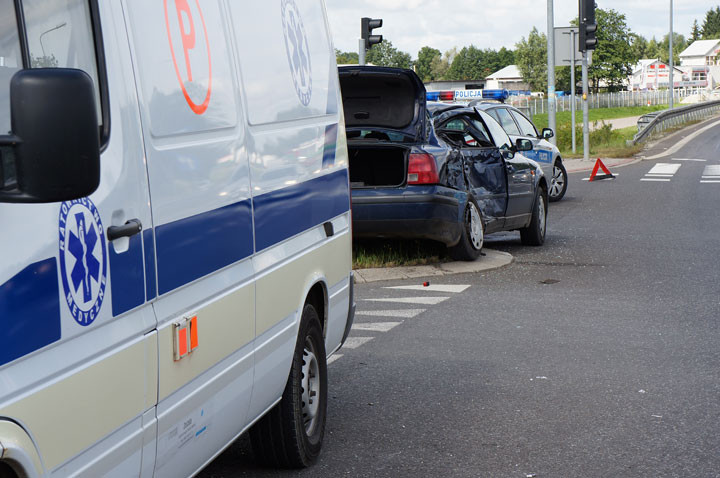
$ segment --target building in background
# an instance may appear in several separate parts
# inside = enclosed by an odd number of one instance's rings
[[[529,84],[524,79],[517,65],[509,65],[494,73],[487,77],[486,78],[486,88],[491,89],[523,90],[530,90]]]

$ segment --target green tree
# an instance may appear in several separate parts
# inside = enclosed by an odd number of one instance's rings
[[[688,45],[688,43],[683,35],[678,33],[673,33],[673,65],[680,65],[679,53],[686,49]],[[658,56],[663,63],[669,63],[669,34],[664,36],[663,40],[659,45],[659,54]]]
[[[418,53],[417,60],[415,64],[415,71],[422,81],[426,82],[435,80],[432,66],[434,60],[442,58],[442,53],[438,50],[427,46],[423,46]]]
[[[648,58],[648,41],[642,36],[638,34],[632,33],[630,36],[632,54],[633,54],[634,63],[637,63],[641,59]]]
[[[715,39],[720,38],[720,5],[714,9],[710,8],[706,13],[705,19],[702,28],[702,39]]]
[[[453,48],[447,51],[440,57],[436,57],[432,60],[431,64],[431,68],[432,76],[435,80],[447,80],[447,73],[450,67],[451,62],[452,62],[457,54],[457,47],[453,47]]]
[[[412,68],[413,64],[411,56],[409,53],[403,52],[393,47],[391,42],[388,40],[384,40],[384,41],[371,47],[366,54],[366,62],[374,65],[381,66],[405,68]]]
[[[624,83],[632,73],[632,67],[636,60],[631,45],[631,37],[632,33],[627,26],[625,15],[611,9],[601,9],[596,9],[597,33],[598,44],[596,49],[593,53],[592,64],[587,72],[596,92],[597,92],[602,82],[610,91],[615,91],[623,87]]]
[[[525,36],[516,44],[515,57],[515,61],[524,79],[534,91],[545,91],[547,88],[547,42],[546,35],[540,32],[534,27],[525,40]]]
[[[336,59],[337,65],[346,64],[359,64],[359,54],[356,52],[342,52],[335,48]]]
[[[697,19],[695,19],[691,31],[690,42],[693,42],[701,39],[702,35]]]

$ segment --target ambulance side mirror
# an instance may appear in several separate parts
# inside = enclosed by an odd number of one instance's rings
[[[69,200],[88,196],[98,188],[100,177],[100,143],[94,87],[91,78],[81,70],[73,69],[50,68],[21,70],[13,76],[10,85],[11,135],[0,136],[0,202],[44,203]]]

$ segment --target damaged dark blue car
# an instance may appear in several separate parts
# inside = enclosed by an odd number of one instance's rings
[[[545,240],[547,208],[547,181],[537,163],[522,156],[521,152],[532,149],[532,142],[519,138],[514,145],[500,125],[485,112],[458,104],[427,103],[424,85],[412,70],[380,67],[355,66],[339,68],[348,143],[354,237],[417,238],[439,241],[447,246],[452,257],[459,260],[474,260],[479,256],[486,234],[502,231],[519,230],[523,244],[541,245]]]

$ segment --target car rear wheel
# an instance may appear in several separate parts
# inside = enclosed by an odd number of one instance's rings
[[[568,179],[567,172],[562,162],[558,160],[553,167],[553,175],[551,179],[551,184],[548,193],[550,203],[552,202],[558,201],[563,198],[567,189],[567,185]]]
[[[540,246],[544,243],[546,228],[547,206],[547,195],[543,189],[539,187],[537,190],[531,221],[529,226],[520,230],[521,238],[521,242],[526,245]]]
[[[319,456],[323,440],[326,418],[327,394],[327,365],[323,336],[317,312],[312,305],[306,304],[304,308],[289,377],[280,403],[267,413],[250,431],[251,441],[256,460],[266,465],[287,468],[300,468],[310,466]]]
[[[466,206],[464,214],[464,222],[461,237],[458,244],[449,248],[449,252],[452,258],[456,260],[473,261],[479,257],[484,243],[484,226],[480,212],[474,200],[470,199]]]

